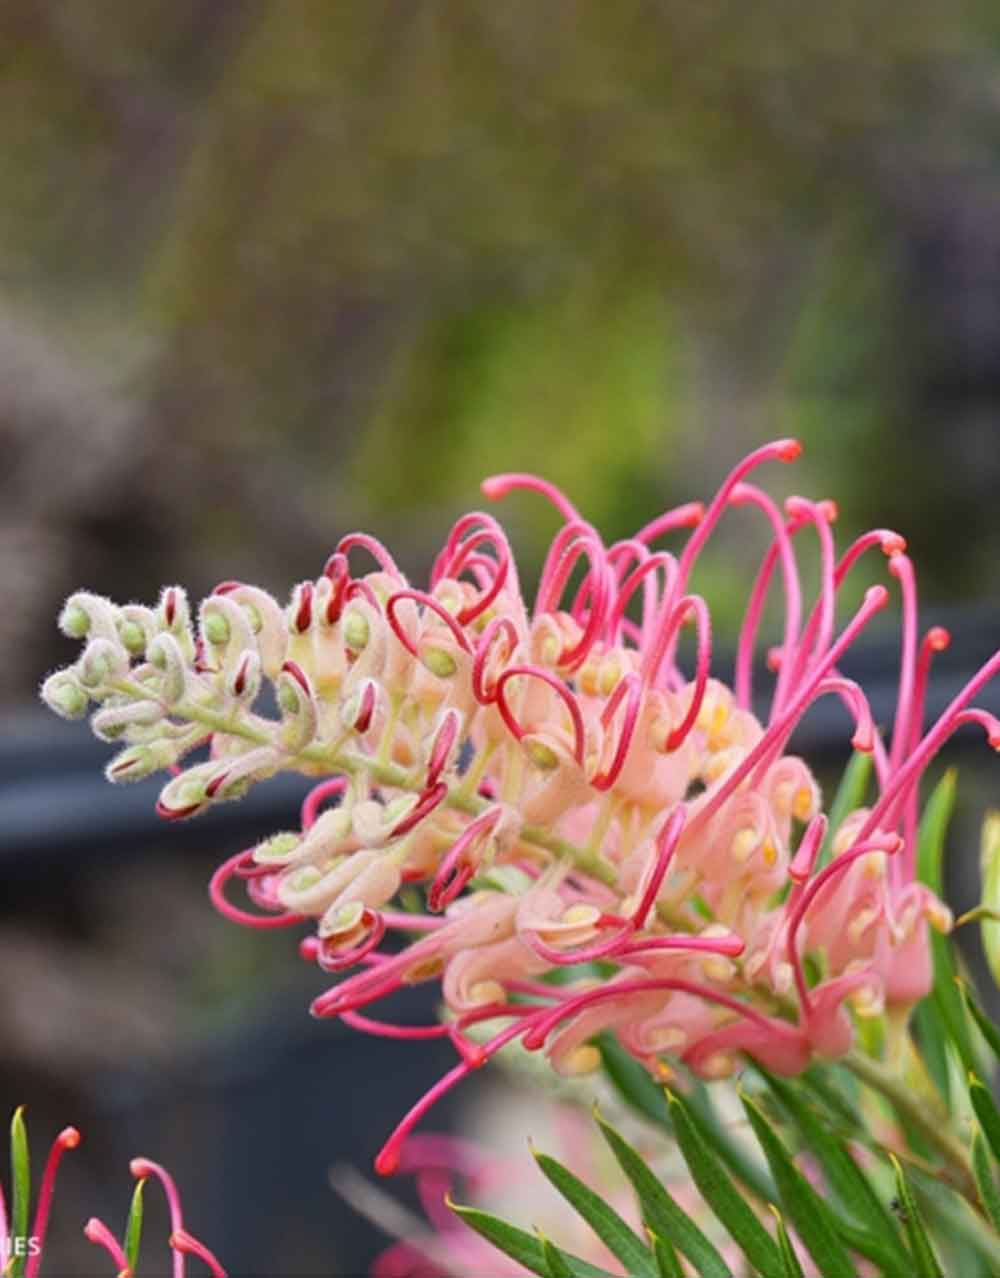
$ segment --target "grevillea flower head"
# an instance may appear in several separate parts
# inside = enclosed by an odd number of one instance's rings
[[[928,764],[957,727],[973,722],[1000,746],[1000,723],[971,703],[1000,665],[994,655],[928,727],[923,707],[932,659],[948,642],[940,627],[919,634],[914,572],[900,535],[878,528],[836,552],[833,502],[791,498],[781,508],[748,477],[762,465],[794,461],[800,446],[784,439],[760,448],[735,467],[711,501],[675,508],[610,547],[558,490],[534,476],[500,475],[483,484],[490,500],[522,487],[548,498],[563,522],[547,553],[533,606],[524,599],[509,541],[492,515],[476,511],[458,520],[437,556],[426,589],[412,587],[381,543],[360,533],[342,539],[317,580],[297,585],[286,609],[257,588],[226,581],[201,605],[196,625],[180,588],[166,589],[156,608],[120,608],[87,593],[70,598],[61,626],[85,644],[78,662],[48,679],[42,694],[56,712],[76,718],[95,702],[94,729],[125,747],[107,769],[116,782],[171,768],[158,808],[169,819],[188,817],[286,768],[317,778],[298,826],[228,859],[211,880],[211,899],[225,916],[248,927],[310,926],[301,953],[341,979],[312,1003],[313,1012],[389,1038],[449,1037],[458,1061],[401,1123],[377,1161],[384,1172],[397,1166],[403,1139],[437,1097],[512,1040],[546,1054],[557,1071],[576,1073],[599,1064],[592,1037],[606,1029],[655,1074],[678,1059],[705,1078],[730,1074],[744,1052],[785,1075],[850,1049],[857,1017],[906,1014],[930,987],[928,927],[950,928],[949,910],[914,879],[919,786]],[[713,666],[710,604],[690,586],[701,550],[732,506],[759,512],[768,538],[746,606],[731,680]],[[871,804],[841,817],[833,830],[808,763],[788,751],[793,732],[819,698],[843,703],[853,749],[871,755],[877,791]],[[887,740],[876,729],[864,689],[841,672],[844,654],[897,592],[902,608],[897,714]],[[446,1013],[442,1024],[405,1028],[370,1018],[366,1009],[403,986],[438,980]],[[773,678],[766,712],[753,695],[754,657],[766,601],[779,587],[784,600],[780,643],[766,655]],[[869,588],[850,616],[838,617],[839,596],[860,557],[883,555],[888,581]],[[803,542],[819,546],[819,589],[806,600],[798,566]],[[422,886],[427,908],[401,909],[397,895]],[[278,716],[261,712],[258,691],[271,684]],[[685,631],[694,635],[691,663],[680,658]],[[229,899],[235,879],[253,908]]]
[[[76,1128],[67,1127],[57,1135],[51,1146],[45,1163],[33,1220],[29,1232],[18,1233],[19,1222],[26,1226],[28,1211],[26,1185],[28,1174],[28,1157],[22,1110],[17,1110],[12,1128],[15,1172],[15,1189],[13,1209],[9,1223],[5,1196],[0,1185],[0,1264],[4,1275],[23,1271],[24,1278],[38,1278],[42,1267],[58,1172],[64,1154],[78,1146],[81,1138]],[[173,1261],[173,1278],[184,1278],[188,1272],[187,1258],[192,1255],[205,1266],[214,1278],[226,1278],[226,1271],[212,1252],[186,1229],[179,1191],[170,1173],[159,1164],[143,1158],[135,1158],[130,1164],[131,1173],[137,1182],[126,1237],[120,1241],[103,1221],[95,1217],[89,1219],[82,1230],[87,1240],[104,1250],[113,1264],[116,1278],[132,1278],[141,1240],[142,1222],[142,1193],[146,1181],[151,1178],[159,1181],[167,1200],[171,1225],[169,1240]],[[17,1172],[24,1178],[17,1183]]]

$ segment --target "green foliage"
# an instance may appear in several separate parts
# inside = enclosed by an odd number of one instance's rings
[[[142,1236],[143,1220],[143,1201],[145,1178],[140,1178],[135,1185],[128,1215],[125,1234],[124,1250],[130,1266],[133,1272],[137,1269]]]
[[[23,1107],[18,1107],[15,1111],[11,1122],[10,1145],[12,1187],[11,1234],[15,1240],[27,1239],[31,1191],[30,1158]],[[21,1278],[26,1264],[26,1256],[18,1254],[14,1251],[9,1266],[10,1278]]]

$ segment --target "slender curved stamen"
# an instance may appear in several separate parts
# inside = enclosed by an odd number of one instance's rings
[[[631,674],[620,680],[602,710],[601,725],[606,735],[614,720],[621,702],[627,698],[622,725],[613,756],[607,768],[599,771],[589,779],[595,789],[605,791],[614,786],[623,768],[633,738],[641,707],[644,691],[642,679],[638,674]]]
[[[176,1254],[190,1254],[202,1261],[210,1270],[213,1278],[227,1278],[226,1271],[210,1249],[184,1229],[174,1230],[168,1241]]]
[[[910,744],[910,718],[914,709],[914,690],[917,656],[917,612],[916,585],[912,562],[906,554],[901,553],[890,557],[889,570],[900,583],[903,605],[900,672],[897,700],[897,710],[889,756],[891,769],[896,770]]]
[[[875,748],[876,734],[870,705],[861,687],[853,680],[840,676],[831,675],[824,678],[815,690],[814,700],[832,693],[838,695],[854,719],[855,730],[850,742],[853,748],[866,753],[872,752]]]
[[[348,784],[348,778],[341,776],[337,776],[319,783],[311,789],[303,802],[300,817],[300,823],[303,831],[308,831],[316,822],[321,807],[328,798],[342,796]]]
[[[533,474],[516,472],[493,475],[482,481],[480,487],[484,495],[491,501],[502,500],[510,491],[523,490],[536,492],[547,498],[563,518],[568,522],[578,521],[581,517],[569,498],[555,485]]]
[[[788,867],[788,875],[796,886],[807,881],[813,870],[815,862],[827,832],[828,826],[828,819],[825,814],[819,813],[810,822],[803,835],[798,848]]]
[[[939,717],[918,746],[895,773],[869,815],[858,837],[865,838],[875,829],[898,800],[904,798],[910,787],[916,783],[930,761],[955,729],[956,718],[969,702],[1000,670],[1000,652],[996,652],[965,685]]]
[[[886,606],[889,592],[882,586],[873,586],[866,591],[862,604],[824,658],[792,700],[788,708],[777,722],[771,726],[751,751],[712,789],[708,791],[706,799],[691,820],[690,831],[700,828],[751,772],[769,758],[784,737],[793,727],[814,693],[816,687],[849,647],[874,614]]]
[[[664,573],[664,588],[660,594],[661,598],[669,593],[678,568],[676,558],[668,552],[653,552],[633,570],[618,588],[617,596],[608,621],[609,641],[615,643],[624,618],[626,608],[637,587],[642,583],[644,591],[642,634],[646,634],[654,621],[657,609],[656,572],[662,568]]]
[[[130,1170],[135,1179],[144,1179],[153,1176],[159,1181],[167,1201],[171,1224],[171,1235],[184,1231],[183,1211],[179,1194],[175,1183],[169,1172],[159,1164],[144,1158],[136,1158],[130,1162]],[[185,1265],[183,1252],[173,1249],[173,1270],[174,1278],[184,1278]]]
[[[400,582],[405,582],[405,578],[391,555],[381,542],[368,534],[357,532],[344,536],[337,545],[336,552],[346,557],[354,547],[365,549],[377,563],[382,570]]]
[[[793,497],[786,500],[785,507],[790,517],[805,524],[810,522],[815,527],[820,545],[820,583],[819,596],[795,654],[787,653],[783,665],[790,687],[783,688],[783,700],[794,689],[797,681],[805,677],[812,667],[821,660],[832,642],[835,626],[836,565],[833,538],[830,526],[837,516],[836,506],[831,502],[815,502],[799,497]],[[776,699],[775,713],[779,713],[783,702]]]
[[[237,867],[248,862],[254,853],[250,849],[239,852],[222,863],[213,874],[209,884],[209,896],[217,911],[234,922],[260,929],[266,929],[290,926],[310,921],[308,916],[288,912],[279,914],[265,915],[251,914],[231,904],[226,898],[224,892],[225,886],[237,871]]]
[[[731,1010],[763,1028],[770,1028],[772,1020],[752,1006],[707,985],[680,978],[648,978],[609,983],[570,998],[539,1016],[523,1039],[526,1050],[537,1050],[543,1047],[546,1039],[563,1019],[593,1005],[628,994],[664,991],[676,991],[690,994]]]
[[[687,805],[679,804],[667,818],[656,837],[654,847],[655,865],[632,917],[633,926],[637,929],[642,928],[656,900],[681,836],[688,817]]]
[[[428,895],[428,908],[436,913],[443,909],[454,900],[475,872],[476,866],[469,858],[473,849],[484,843],[491,837],[503,815],[502,808],[495,808],[483,813],[472,821],[462,832],[443,859],[431,885]]]
[[[634,540],[647,544],[662,535],[680,528],[694,527],[705,517],[705,505],[699,501],[693,501],[677,507],[657,517],[642,527],[635,535]]]
[[[31,1236],[35,1243],[35,1248],[28,1257],[25,1269],[25,1278],[37,1278],[42,1258],[51,1211],[54,1189],[59,1165],[65,1152],[78,1146],[80,1141],[80,1133],[75,1127],[68,1127],[62,1130],[53,1142],[47,1158],[39,1191],[39,1196],[31,1231]],[[8,1237],[3,1210],[0,1206],[0,1238],[5,1242]]]
[[[449,1036],[450,1026],[441,1023],[421,1026],[403,1026],[371,1019],[351,1010],[341,1014],[339,1019],[352,1028],[379,1037],[403,1040],[417,1040],[434,1039]]]
[[[785,591],[785,618],[782,651],[786,654],[781,666],[774,695],[774,703],[778,705],[785,692],[791,655],[794,650],[801,621],[802,604],[801,585],[791,538],[804,522],[793,517],[787,524],[777,506],[768,495],[754,485],[742,481],[734,487],[729,501],[735,505],[750,503],[756,505],[765,515],[772,527],[774,539],[762,563],[750,597],[741,631],[736,663],[734,691],[739,705],[749,709],[750,698],[752,654],[759,622],[775,565],[780,559]]]
[[[854,843],[852,847],[827,865],[804,889],[792,908],[786,935],[786,954],[794,972],[797,990],[802,1008],[807,1014],[811,1010],[812,1004],[796,943],[798,930],[806,912],[829,882],[840,875],[860,857],[879,851],[892,857],[900,848],[903,842],[898,835],[888,834]]]
[[[516,1021],[482,1046],[482,1061],[475,1063],[463,1060],[444,1075],[411,1109],[399,1124],[382,1148],[375,1161],[375,1169],[381,1175],[391,1175],[399,1169],[401,1147],[411,1131],[430,1108],[447,1092],[476,1068],[478,1063],[482,1063],[523,1032],[524,1027]]]
[[[349,602],[360,594],[371,607],[377,610],[380,606],[378,598],[368,581],[362,580],[353,580],[348,583],[345,592],[345,602]]]
[[[478,702],[483,705],[490,704],[496,700],[496,684],[491,688],[487,688],[484,681],[486,666],[498,637],[502,635],[506,641],[506,650],[500,659],[501,664],[511,659],[516,651],[519,639],[514,623],[508,617],[497,617],[490,621],[477,644],[471,674],[471,685],[473,694]]]
[[[689,706],[680,724],[673,728],[667,739],[666,746],[667,751],[675,750],[684,740],[695,724],[704,698],[711,662],[711,619],[705,602],[700,596],[689,595],[680,599],[656,640],[650,647],[643,661],[642,676],[647,686],[655,686],[664,658],[672,647],[680,628],[690,614],[694,613],[697,630],[697,652],[694,688]]]
[[[857,538],[839,560],[834,573],[834,585],[839,588],[846,576],[858,559],[870,549],[877,548],[888,558],[905,552],[907,546],[906,539],[891,529],[874,529]]]
[[[534,616],[556,612],[573,569],[580,558],[585,558],[590,566],[580,590],[590,583],[591,597],[589,614],[579,642],[559,655],[558,664],[570,670],[583,661],[596,640],[603,626],[611,589],[610,573],[603,544],[597,532],[583,521],[564,526],[553,541],[545,561],[535,604]]]
[[[105,1224],[96,1217],[92,1217],[86,1223],[83,1232],[88,1241],[103,1247],[110,1255],[117,1268],[118,1278],[131,1278],[132,1272],[128,1259],[120,1244]],[[179,1278],[185,1278],[181,1268]],[[178,1272],[175,1268],[175,1278]]]
[[[513,562],[513,556],[503,531],[492,517],[482,512],[474,512],[458,521],[444,550],[436,563],[431,579],[432,586],[443,577],[459,578],[461,572],[477,563],[489,572],[490,584],[481,590],[480,597],[472,604],[458,612],[457,619],[460,624],[467,625],[488,609],[499,595],[507,581]],[[491,546],[496,553],[496,561],[474,553],[480,546]],[[483,524],[482,528],[466,536],[477,524]]]
[[[421,794],[417,803],[393,828],[391,832],[391,838],[399,838],[410,831],[423,820],[447,798],[449,791],[448,782],[440,781],[430,786]]]
[[[405,599],[413,600],[434,612],[439,619],[445,623],[458,645],[466,652],[472,651],[463,630],[456,620],[440,602],[425,592],[415,590],[405,589],[396,592],[387,599],[385,605],[386,618],[396,637],[412,656],[419,656],[418,648],[406,634],[395,614],[398,604]]]
[[[700,552],[725,510],[733,490],[751,471],[772,459],[790,463],[801,454],[802,446],[799,441],[792,439],[783,439],[765,445],[751,453],[732,470],[718,490],[688,541],[680,557],[675,592],[679,593],[685,589],[691,571]],[[646,540],[641,532],[638,539]]]
[[[537,679],[552,689],[563,703],[570,717],[574,738],[573,756],[578,765],[583,766],[585,743],[585,728],[582,713],[576,697],[559,677],[541,667],[525,665],[519,665],[506,668],[496,683],[496,700],[497,706],[510,732],[519,742],[529,732],[516,719],[508,704],[506,696],[506,686],[510,679],[518,677]]]

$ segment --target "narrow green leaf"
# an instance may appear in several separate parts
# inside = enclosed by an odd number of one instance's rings
[[[648,1070],[644,1067],[612,1036],[604,1033],[595,1040],[601,1054],[604,1071],[624,1101],[637,1112],[668,1131],[672,1131],[672,1124],[662,1088],[654,1082]]]
[[[556,1159],[533,1149],[536,1163],[549,1181],[580,1215],[608,1248],[624,1265],[628,1273],[636,1278],[657,1278],[655,1262],[649,1249],[621,1217],[605,1200]]]
[[[905,1270],[908,1259],[892,1217],[883,1205],[871,1184],[854,1159],[844,1141],[830,1131],[801,1095],[799,1089],[788,1081],[767,1075],[769,1086],[786,1112],[798,1128],[806,1147],[820,1164],[829,1188],[846,1212],[860,1225],[891,1246]]]
[[[995,1230],[1000,1234],[1000,1195],[984,1137],[980,1129],[976,1129],[973,1134],[971,1154],[973,1171],[981,1204]]]
[[[779,1251],[781,1255],[784,1278],[805,1278],[804,1272],[787,1232],[780,1211],[771,1204],[771,1209],[776,1219]]]
[[[991,810],[986,816],[983,823],[980,850],[980,857],[982,892],[982,909],[994,912],[1000,907],[1000,813]],[[986,959],[995,981],[1000,985],[1000,924],[995,918],[983,922],[981,928],[981,938]]]
[[[548,1278],[573,1278],[573,1271],[559,1250],[543,1235],[539,1234],[539,1239],[541,1243]]]
[[[974,1074],[969,1077],[969,1097],[986,1139],[995,1158],[1000,1159],[1000,1113],[988,1089]]]
[[[897,1158],[890,1154],[895,1173],[897,1193],[900,1206],[900,1212],[910,1245],[913,1257],[915,1278],[945,1278],[929,1239],[918,1209],[911,1187],[902,1166]]]
[[[834,1120],[848,1131],[864,1131],[863,1126],[859,1118],[859,1091],[857,1080],[850,1072],[812,1064],[797,1080],[803,1089],[812,1095],[816,1103],[821,1106],[829,1120]]]
[[[976,1025],[996,1057],[1000,1060],[1000,1031],[976,1000],[968,984],[963,981],[959,981],[959,987],[963,995],[966,1006]]]
[[[930,935],[934,974],[934,985],[931,996],[931,1004],[949,1038],[954,1044],[966,1071],[975,1071],[976,1063],[963,1000],[956,985],[956,973],[953,955],[945,938],[932,929]],[[939,896],[944,897],[942,864],[947,830],[954,807],[956,794],[956,773],[949,769],[928,799],[918,830],[917,853],[918,878]],[[933,1028],[929,1037],[933,1041]]]
[[[690,1261],[701,1278],[731,1278],[731,1272],[720,1254],[698,1226],[678,1205],[658,1178],[652,1173],[643,1159],[599,1113],[595,1112],[595,1118],[604,1137],[637,1195],[645,1224],[650,1233],[675,1245]]]
[[[446,1200],[450,1209],[481,1236],[502,1252],[541,1278],[548,1278],[548,1271],[543,1248],[537,1237],[491,1214],[469,1206],[462,1205]],[[561,1258],[568,1266],[574,1278],[615,1278],[610,1273],[564,1251],[557,1249]]]
[[[137,1268],[141,1242],[143,1222],[143,1197],[145,1181],[145,1176],[137,1181],[134,1189],[126,1226],[124,1251],[129,1262],[130,1269],[134,1272]]]
[[[28,1239],[31,1186],[29,1151],[23,1106],[16,1109],[12,1118],[10,1139],[12,1183],[11,1233],[14,1239]],[[9,1272],[13,1278],[21,1278],[26,1262],[26,1255],[20,1255],[15,1251],[9,1263]]]
[[[838,1235],[833,1214],[828,1206],[812,1188],[794,1163],[776,1132],[755,1103],[744,1094],[741,1099],[751,1125],[762,1148],[778,1187],[782,1205],[803,1243],[826,1278],[856,1278],[855,1268]]]
[[[737,1190],[711,1148],[704,1142],[693,1121],[686,1103],[673,1093],[667,1094],[679,1146],[698,1189],[704,1199],[746,1255],[752,1266],[768,1277],[782,1273],[778,1248],[753,1211]]]
[[[658,1270],[659,1278],[685,1278],[684,1270],[676,1253],[670,1242],[649,1230],[649,1234]]]
[[[731,1174],[757,1197],[765,1201],[776,1201],[777,1190],[766,1164],[749,1151],[745,1143],[734,1139],[727,1124],[720,1119],[713,1104],[710,1088],[698,1079],[685,1095],[686,1110],[703,1141],[715,1153]]]
[[[817,869],[821,868],[831,859],[833,843],[837,832],[847,815],[864,805],[873,767],[872,754],[855,751],[846,767],[830,809],[828,831],[817,860]]]
[[[927,997],[918,1004],[911,1021],[920,1056],[931,1080],[949,1109],[951,1100],[950,1075],[946,1046],[948,1039],[948,1032],[932,999]]]

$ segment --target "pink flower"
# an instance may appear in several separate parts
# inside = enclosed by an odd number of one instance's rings
[[[84,593],[69,600],[61,624],[87,644],[77,665],[53,675],[42,691],[53,708],[72,717],[96,700],[95,729],[127,745],[108,770],[115,781],[175,765],[159,804],[164,817],[186,817],[286,768],[317,777],[299,828],[229,859],[212,879],[212,900],[231,919],[254,927],[312,925],[302,953],[328,971],[359,969],[314,1001],[312,1011],[391,1038],[449,1036],[458,1062],[402,1122],[378,1162],[384,1171],[397,1164],[402,1140],[436,1097],[515,1038],[567,1073],[595,1067],[594,1033],[609,1029],[655,1073],[671,1057],[710,1077],[731,1071],[745,1052],[782,1074],[849,1050],[854,1017],[907,1012],[931,987],[927,926],[950,927],[948,910],[914,880],[920,778],[955,729],[973,722],[1000,746],[1000,724],[971,702],[1000,666],[995,655],[925,731],[924,699],[932,658],[948,641],[938,627],[919,635],[914,572],[899,534],[877,528],[836,554],[833,503],[792,497],[780,509],[748,476],[767,462],[792,462],[800,446],[784,439],[758,449],[736,467],[708,505],[686,504],[609,547],[562,493],[534,476],[498,475],[482,486],[490,500],[522,487],[545,495],[564,520],[547,554],[533,607],[522,597],[514,555],[498,522],[480,511],[462,517],[446,539],[425,590],[411,587],[380,542],[359,533],[343,539],[318,579],[298,585],[286,610],[255,588],[225,582],[202,605],[195,630],[182,590],[166,590],[157,609],[123,609]],[[713,670],[710,604],[690,588],[698,556],[729,507],[753,507],[771,535],[747,602],[731,684]],[[859,557],[880,550],[903,603],[898,708],[890,740],[876,732],[865,692],[839,669],[845,653],[891,597],[886,585],[871,587],[851,616],[837,622],[838,595]],[[852,746],[873,756],[877,795],[831,831],[809,764],[789,752],[790,738],[814,702],[834,696],[848,713]],[[370,1019],[365,1010],[403,985],[440,981],[447,1021],[408,1029]],[[768,656],[774,679],[767,714],[756,713],[751,679],[759,625],[770,590],[780,584],[784,600],[781,642]],[[819,544],[817,597],[805,600],[796,552],[804,538]],[[392,904],[403,884],[424,886],[426,910],[402,910]],[[255,708],[263,679],[274,684],[280,715],[270,720]],[[235,906],[226,892],[239,878],[256,910]],[[181,770],[181,759],[208,740],[210,759]],[[677,657],[686,628],[695,640],[689,669]],[[354,576],[351,555],[372,556],[376,569]],[[653,545],[687,530],[677,553]],[[405,943],[400,952],[380,948],[386,934]],[[580,963],[610,963],[598,979]],[[827,841],[834,857],[818,868]]]

